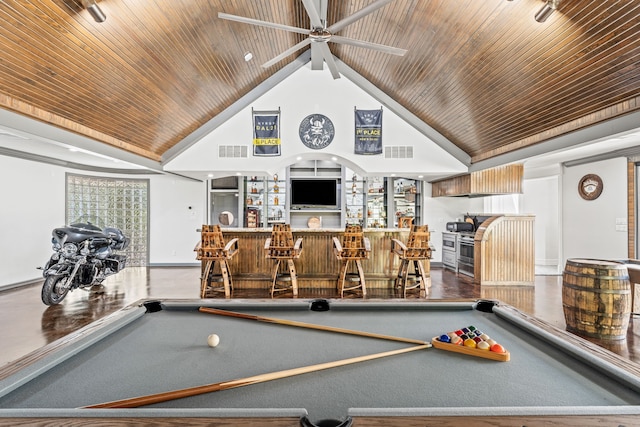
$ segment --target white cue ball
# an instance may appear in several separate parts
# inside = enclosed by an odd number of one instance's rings
[[[210,347],[215,347],[219,344],[220,340],[219,336],[216,334],[212,334],[208,336],[207,342]]]

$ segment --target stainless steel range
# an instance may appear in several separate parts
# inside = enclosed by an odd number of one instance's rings
[[[458,272],[473,277],[474,275],[474,240],[475,232],[462,232],[458,234]]]

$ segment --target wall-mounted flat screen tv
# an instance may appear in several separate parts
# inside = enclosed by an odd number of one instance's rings
[[[338,202],[338,179],[309,179],[291,178],[291,207],[295,209],[310,208],[337,209],[339,205]]]

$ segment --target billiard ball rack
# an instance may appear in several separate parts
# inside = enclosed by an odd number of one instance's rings
[[[448,343],[442,342],[438,337],[434,337],[431,341],[433,347],[439,349],[458,353],[478,357],[505,362],[510,360],[510,353],[506,350],[502,353],[474,348],[458,344]]]

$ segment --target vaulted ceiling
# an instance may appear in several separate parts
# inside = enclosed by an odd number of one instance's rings
[[[338,31],[336,35],[408,50],[403,57],[345,44],[327,43],[334,57],[468,154],[472,163],[495,157],[640,110],[640,0],[596,1],[560,0],[558,10],[544,23],[535,22],[534,15],[545,3],[539,0],[395,0]],[[308,29],[312,24],[301,0],[101,0],[97,4],[107,17],[104,23],[95,22],[79,0],[5,0],[0,5],[0,107],[79,134],[157,162],[167,161],[172,150],[196,131],[298,58],[309,45],[266,68],[260,66],[308,37],[303,34],[220,19],[219,12]],[[375,0],[311,0],[325,12],[327,27],[372,4]],[[250,62],[243,58],[248,51],[254,56]]]

